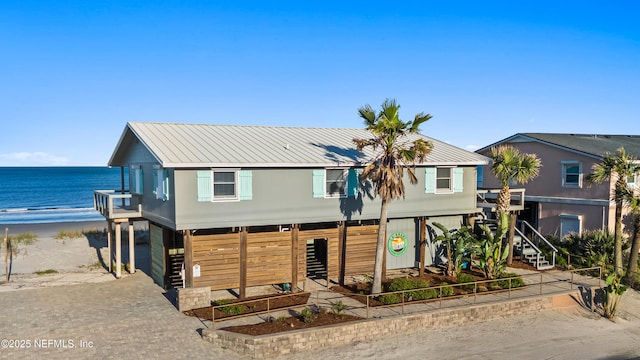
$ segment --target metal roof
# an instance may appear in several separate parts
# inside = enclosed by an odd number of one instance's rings
[[[605,153],[615,153],[618,148],[623,147],[629,153],[640,158],[640,135],[615,135],[593,134],[571,134],[549,133],[518,133],[507,138],[477,150],[477,152],[483,152],[494,146],[505,143],[511,142],[534,141],[543,143],[567,149],[597,158],[602,158]]]
[[[257,126],[131,122],[126,127],[109,162],[109,166],[123,166],[130,146],[137,141],[141,142],[164,168],[243,167],[298,167],[355,166],[367,163],[376,154],[369,148],[363,153],[358,152],[353,142],[354,138],[371,138],[372,134],[364,129]],[[408,142],[421,137],[433,144],[433,149],[422,165],[484,165],[489,160],[483,156],[419,134],[412,134],[406,138]]]

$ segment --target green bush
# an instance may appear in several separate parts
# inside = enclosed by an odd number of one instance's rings
[[[302,317],[304,323],[309,324],[311,324],[316,318],[316,314],[310,307],[306,307],[300,312],[300,316]]]
[[[516,288],[525,286],[524,281],[521,276],[518,275],[514,273],[504,273],[500,275],[500,278],[512,278],[511,281],[511,288]],[[504,289],[508,289],[509,287],[509,280],[500,280],[496,282],[497,285]]]
[[[391,293],[387,294],[379,295],[378,299],[381,303],[385,305],[389,305],[396,304],[401,302],[401,298],[399,294],[395,293]]]
[[[412,300],[426,300],[436,298],[438,297],[438,292],[436,289],[430,288],[431,289],[417,290],[406,293],[410,296]]]
[[[451,296],[454,295],[454,288],[451,286],[444,286],[446,287],[442,287],[442,296],[445,297]],[[444,282],[439,285],[449,285],[445,282]]]
[[[476,280],[472,275],[464,273],[463,273],[459,275],[458,274],[457,281],[459,284],[468,283],[472,283],[467,285],[462,286],[462,288],[467,290],[472,291],[475,289],[475,285],[473,284]]]
[[[428,288],[430,285],[428,280],[420,278],[398,278],[394,279],[386,285],[386,290],[391,292],[395,291],[399,291],[415,289],[420,288]]]
[[[348,308],[348,306],[341,301],[343,300],[339,300],[336,302],[330,302],[331,307],[331,311],[333,314],[340,315],[340,313]]]
[[[214,305],[225,305],[229,304],[228,306],[224,306],[219,308],[219,310],[223,313],[233,315],[240,315],[246,312],[248,308],[244,305],[240,304],[232,304],[231,300],[225,299],[221,299],[223,300],[217,300]]]
[[[480,285],[477,287],[477,291],[480,292],[487,292],[488,290],[488,288],[487,287],[483,285]]]

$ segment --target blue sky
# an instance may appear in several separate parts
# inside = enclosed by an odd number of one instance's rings
[[[339,2],[157,1],[1,1],[0,7],[0,166],[73,165],[106,165],[127,121],[143,121],[325,127],[363,127],[356,109],[368,103],[377,109],[386,97],[395,98],[402,105],[400,116],[407,120],[423,110],[434,117],[420,128],[423,134],[472,150],[520,132],[640,134],[637,123],[640,110],[640,26],[636,25],[640,6],[631,1],[536,1],[526,5],[519,1],[475,2]]]

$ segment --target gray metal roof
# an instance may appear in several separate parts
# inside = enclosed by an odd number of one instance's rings
[[[525,141],[535,141],[552,145],[578,152],[598,158],[602,158],[606,152],[613,153],[620,147],[624,147],[627,152],[637,157],[640,157],[640,135],[615,135],[593,134],[571,134],[549,133],[519,133],[512,136],[480,149],[476,152],[483,152],[493,146],[508,142]]]
[[[195,124],[130,122],[127,125],[109,162],[109,166],[124,166],[129,146],[139,140],[164,168],[242,167],[296,167],[355,166],[366,163],[375,155],[369,148],[362,154],[358,152],[352,140],[356,138],[370,138],[373,134],[363,129],[335,128],[319,128]],[[411,141],[420,137],[432,143],[433,148],[423,165],[482,165],[488,163],[486,157],[419,134],[411,134],[406,141]]]

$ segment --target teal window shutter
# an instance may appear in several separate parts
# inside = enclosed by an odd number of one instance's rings
[[[144,183],[143,178],[143,169],[141,168],[137,170],[139,175],[137,179],[138,183],[138,194],[142,194],[144,193],[143,186]]]
[[[162,189],[163,192],[162,197],[163,200],[169,200],[169,179],[168,172],[167,170],[163,170],[162,173],[163,180]]]
[[[212,174],[211,170],[198,170],[197,173],[197,196],[199,202],[208,201],[212,201]]]
[[[484,166],[481,165],[477,166],[477,188],[483,188],[483,167]]]
[[[464,168],[460,167],[457,167],[453,169],[453,176],[454,192],[462,192],[463,190],[464,176]]]
[[[252,170],[239,170],[239,200],[252,200]]]
[[[436,168],[430,167],[429,168],[425,168],[425,193],[435,193]]]
[[[136,169],[132,167],[130,167],[129,170],[129,191],[131,194],[135,194],[137,193],[136,182]]]
[[[324,198],[325,194],[325,187],[324,176],[325,170],[323,169],[314,169],[313,172],[313,197],[316,198]]]
[[[348,196],[352,196],[355,197],[358,195],[359,191],[359,176],[358,169],[349,169],[348,172],[348,178],[347,182],[348,190]]]
[[[153,175],[153,193],[156,198],[158,198],[158,179],[157,172],[159,172],[155,169],[154,168]]]

